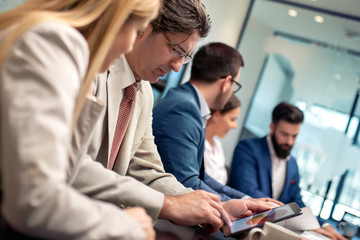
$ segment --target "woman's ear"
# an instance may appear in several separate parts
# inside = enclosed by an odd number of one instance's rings
[[[212,114],[211,119],[215,122],[219,121],[218,120],[221,116],[221,112],[217,110],[218,111],[216,111]]]

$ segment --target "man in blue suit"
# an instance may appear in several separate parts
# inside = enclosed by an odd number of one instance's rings
[[[248,139],[240,141],[235,150],[230,172],[229,185],[254,197],[272,197],[279,200],[284,203],[295,202],[301,207],[305,206],[300,195],[299,178],[299,173],[296,159],[289,154],[294,144],[304,118],[302,111],[296,107],[287,103],[283,102],[275,107],[272,114],[272,122],[270,126],[270,134],[262,138]]]
[[[192,67],[190,81],[176,88],[170,90],[166,96],[153,110],[153,131],[156,144],[166,171],[171,173],[185,186],[194,189],[201,189],[219,195],[222,201],[247,197],[245,194],[230,187],[219,183],[205,173],[203,160],[206,122],[210,115],[210,108],[216,110],[221,110],[234,91],[240,90],[241,85],[238,83],[240,74],[240,69],[243,65],[243,61],[241,56],[236,49],[221,43],[211,43],[201,47],[194,57]],[[270,198],[252,201],[271,201]]]
[[[299,178],[299,173],[296,159],[289,154],[294,144],[304,118],[303,112],[295,106],[285,102],[280,102],[274,109],[272,113],[272,122],[270,125],[270,134],[262,138],[248,139],[240,141],[235,150],[231,167],[229,179],[229,185],[245,193],[258,198],[271,197],[285,203],[295,202],[301,207],[305,206],[300,195]],[[324,228],[316,229],[316,231],[333,239],[345,239],[332,228],[332,227],[323,220],[319,219]]]

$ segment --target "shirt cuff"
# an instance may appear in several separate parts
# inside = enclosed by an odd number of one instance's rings
[[[324,228],[330,226],[331,226],[331,224],[326,222],[327,223],[323,223],[321,227]]]
[[[248,195],[246,195],[241,198],[242,199],[248,199],[252,198]]]

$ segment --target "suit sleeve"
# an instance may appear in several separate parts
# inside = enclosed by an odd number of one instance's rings
[[[271,197],[266,194],[260,190],[259,185],[259,167],[256,158],[257,154],[252,146],[248,142],[242,141],[236,147],[234,152],[233,159],[230,171],[229,185],[238,190],[254,198]]]
[[[134,143],[133,147],[138,145],[134,155],[130,162],[128,170],[126,174],[135,178],[141,182],[167,195],[179,195],[188,193],[193,191],[192,189],[184,187],[172,174],[165,172],[161,159],[154,141],[152,126],[152,118],[153,96],[150,84],[148,82],[144,82],[142,87],[144,96],[144,104],[140,118],[144,118],[144,121],[140,120],[141,124],[145,123],[146,127],[140,143]],[[139,126],[139,129],[144,128]]]
[[[232,199],[240,199],[246,196],[248,196],[247,195],[229,186],[221,184],[210,176],[205,172],[205,176],[204,180],[206,184],[210,186],[217,192],[227,196]]]
[[[180,104],[175,107],[166,106],[166,101],[155,107],[154,112],[156,114],[154,121],[154,130],[155,142],[156,144],[166,171],[171,173],[185,186],[196,190],[200,189],[219,195],[222,201],[226,201],[231,198],[225,194],[217,192],[200,178],[201,163],[198,162],[199,146],[203,129],[202,124],[194,120],[194,116],[199,115],[193,105],[189,106]],[[165,114],[156,112],[156,109],[164,107],[170,111]]]
[[[16,41],[2,64],[0,73],[1,87],[1,149],[2,211],[5,220],[15,229],[27,235],[43,238],[52,239],[145,239],[145,234],[135,220],[113,204],[91,199],[84,195],[68,184],[69,177],[72,167],[69,160],[69,153],[74,105],[82,79],[86,71],[88,59],[88,51],[86,42],[79,32],[60,23],[42,23],[27,32]]]

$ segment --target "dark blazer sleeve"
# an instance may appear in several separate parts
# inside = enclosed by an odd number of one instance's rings
[[[196,112],[196,105],[194,106],[190,103],[179,104],[183,102],[180,98],[178,104],[174,105],[173,104],[177,97],[175,96],[170,102],[166,99],[158,104],[154,109],[153,132],[155,137],[155,141],[166,172],[172,173],[184,186],[189,187],[195,190],[200,189],[216,194],[218,193],[200,179],[200,175],[201,163],[198,162],[198,156],[199,142],[202,134],[202,124],[193,117],[200,114]],[[224,195],[219,197],[223,200],[228,200],[228,198]]]
[[[207,178],[205,173],[203,178],[200,176],[202,170],[201,165],[203,160],[205,132],[203,126],[198,103],[194,100],[194,96],[188,93],[179,93],[178,89],[174,91],[169,91],[168,95],[154,108],[153,131],[155,137],[155,141],[166,172],[172,173],[184,186],[189,187],[195,190],[201,189],[215,194],[219,195],[222,201],[226,201],[232,198],[227,195],[229,187],[221,187],[219,183],[215,181]],[[238,198],[242,197],[244,194],[238,193],[236,190],[232,189],[234,197],[237,193]],[[206,178],[209,182],[204,182]]]
[[[262,164],[262,158],[260,153],[264,151],[260,146],[260,141],[252,139],[250,140],[246,140],[240,141],[236,147],[234,152],[233,159],[230,171],[229,181],[229,185],[234,188],[254,198],[271,197],[271,183],[269,188],[266,187],[271,179],[267,170],[267,166],[264,164]],[[264,186],[263,182],[267,182],[268,183]]]
[[[230,198],[235,199],[240,199],[246,196],[248,196],[247,195],[229,186],[221,184],[211,177],[205,172],[205,176],[204,180],[207,185],[211,186],[212,189],[219,193],[224,194]]]

